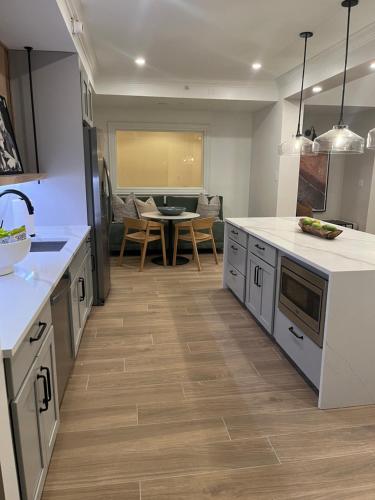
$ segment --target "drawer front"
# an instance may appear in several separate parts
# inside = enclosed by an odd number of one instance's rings
[[[247,248],[248,234],[245,232],[230,224],[228,224],[228,232],[229,238],[243,246],[245,248]]]
[[[277,251],[275,248],[259,239],[249,235],[249,247],[250,251],[274,267],[276,266],[277,255]]]
[[[246,275],[246,261],[247,253],[246,249],[237,243],[229,239],[227,249],[228,253],[228,257],[227,259],[231,265],[237,269],[242,275]]]
[[[70,277],[71,277],[71,281],[73,281],[79,270],[86,256],[86,254],[90,248],[90,244],[86,239],[86,241],[82,243],[71,263],[69,267]]]
[[[276,308],[274,331],[274,336],[276,341],[280,346],[290,357],[313,384],[319,389],[322,357],[322,349],[318,346],[301,330],[290,321],[280,310]]]
[[[14,398],[17,394],[37,354],[43,343],[52,324],[51,311],[49,301],[43,309],[28,332],[13,358],[7,358],[4,360],[7,374],[7,384],[9,396],[10,398]]]
[[[239,299],[242,302],[244,302],[245,294],[245,277],[235,268],[228,263],[226,274],[226,284]]]

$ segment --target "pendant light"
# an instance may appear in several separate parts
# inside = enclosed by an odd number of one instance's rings
[[[345,91],[346,86],[347,66],[349,41],[351,8],[359,4],[359,0],[344,0],[341,5],[348,9],[345,56],[344,75],[343,79],[342,96],[340,114],[338,124],[333,126],[331,130],[321,135],[315,139],[313,149],[314,153],[323,153],[338,154],[342,153],[349,154],[360,154],[364,152],[364,139],[350,130],[348,125],[344,124],[343,115],[344,111]]]
[[[304,136],[301,132],[301,115],[303,96],[304,85],[304,81],[306,62],[307,44],[307,40],[313,36],[313,32],[301,32],[299,36],[304,39],[304,53],[302,77],[300,96],[299,109],[299,113],[297,129],[296,135],[294,135],[289,139],[279,145],[278,149],[279,155],[284,156],[284,155],[288,156],[313,155],[313,141]]]

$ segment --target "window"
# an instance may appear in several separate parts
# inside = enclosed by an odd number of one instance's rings
[[[115,178],[117,190],[144,188],[173,188],[177,189],[186,188],[202,188],[204,181],[203,165],[204,161],[204,133],[197,131],[166,131],[144,130],[122,130],[114,129],[116,168]]]

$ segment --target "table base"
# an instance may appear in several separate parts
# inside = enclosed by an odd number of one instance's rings
[[[176,265],[184,265],[190,262],[191,261],[187,258],[182,256],[177,256],[176,261]],[[162,256],[157,256],[159,257],[152,258],[151,261],[155,264],[163,266],[163,260]],[[172,263],[170,263],[167,259],[167,265],[171,267]]]

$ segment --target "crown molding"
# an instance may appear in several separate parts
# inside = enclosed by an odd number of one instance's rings
[[[55,0],[65,21],[67,28],[75,46],[82,64],[95,90],[95,81],[94,77],[97,67],[97,60],[94,52],[91,48],[90,37],[86,29],[82,35],[73,35],[71,29],[71,23],[72,19],[79,19],[82,17],[80,12],[72,2],[71,0]]]

